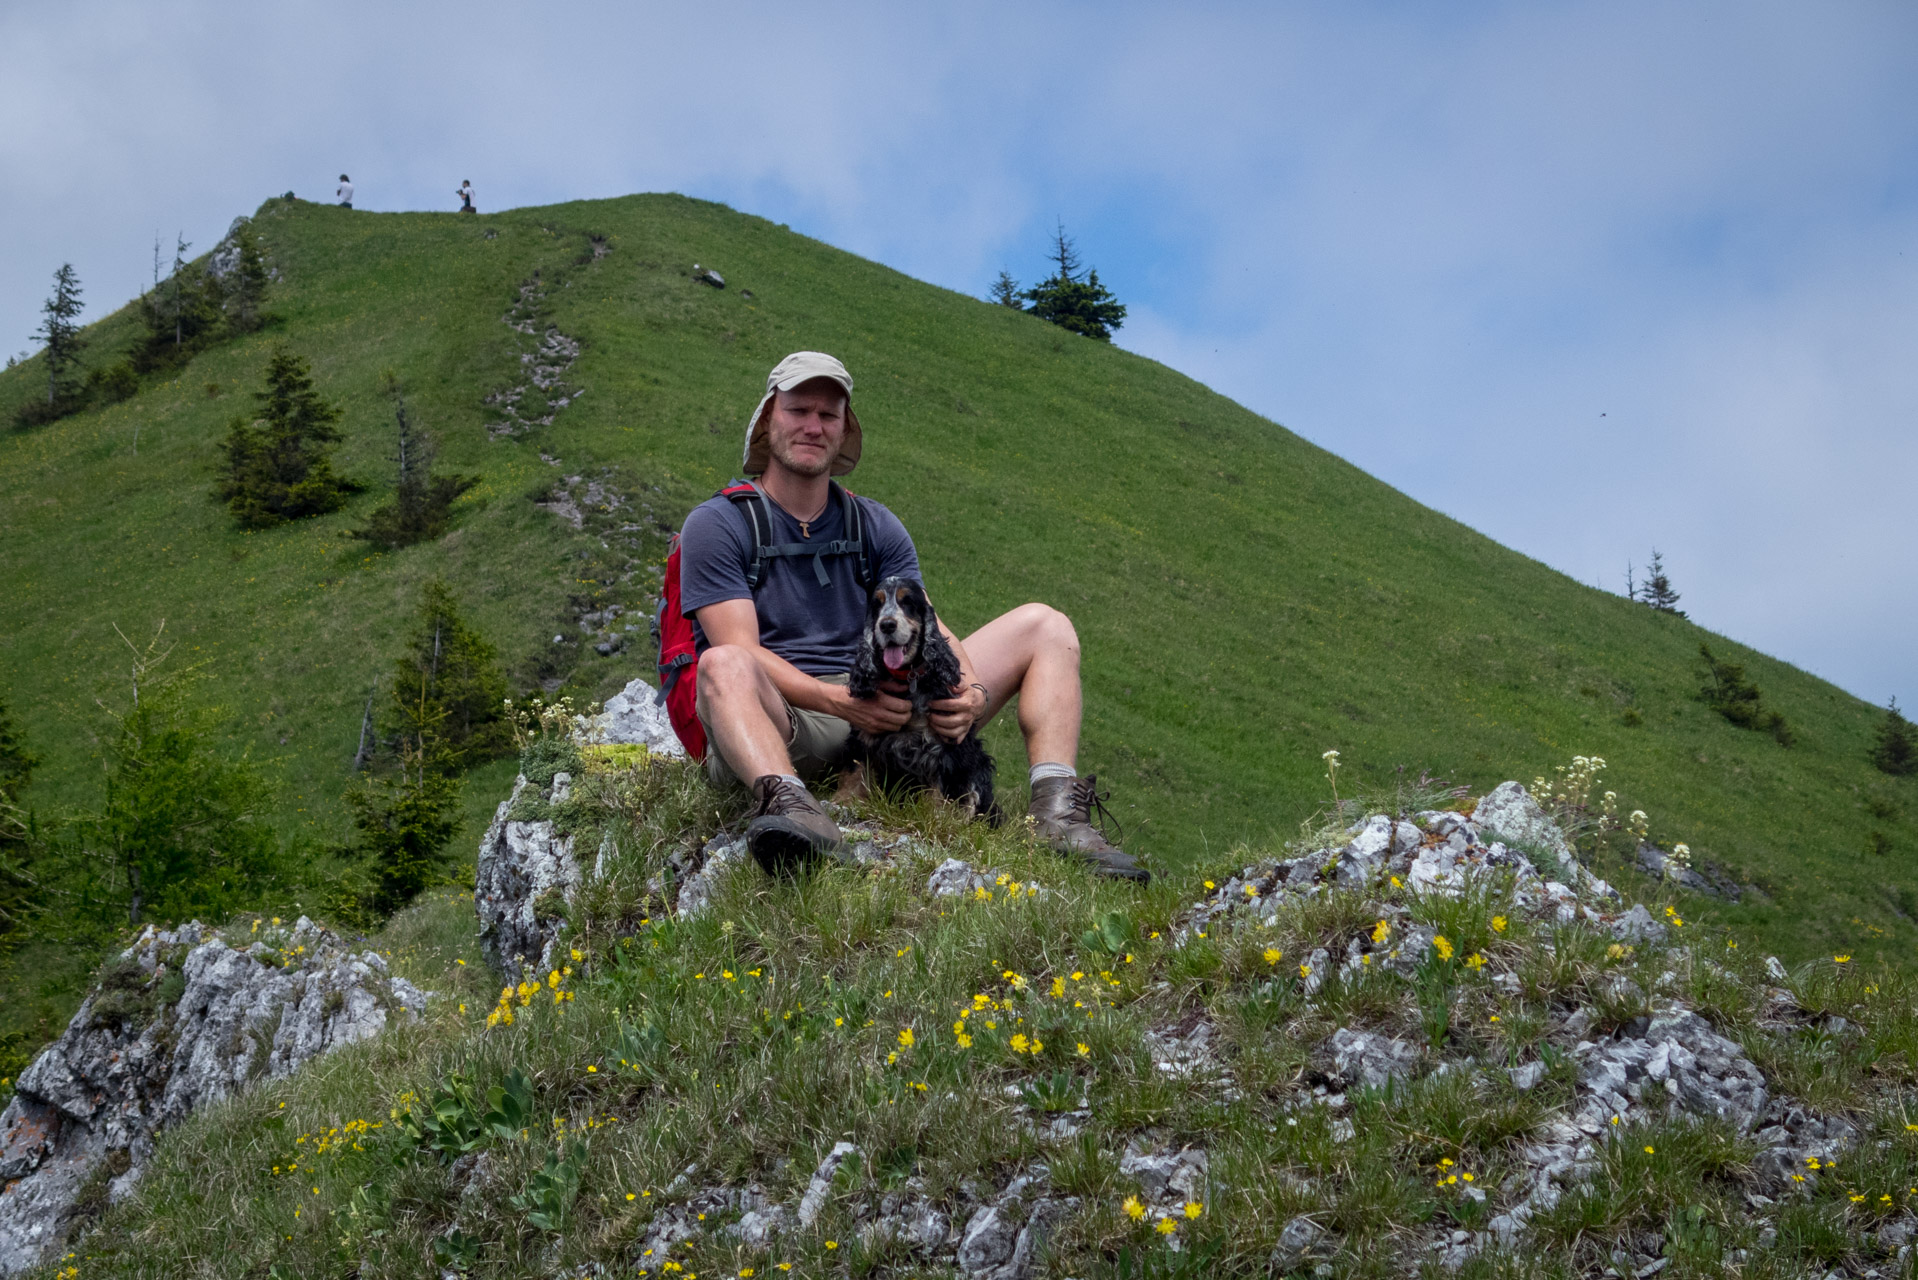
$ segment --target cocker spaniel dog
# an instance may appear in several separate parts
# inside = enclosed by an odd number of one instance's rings
[[[879,583],[869,595],[867,620],[849,679],[849,690],[854,697],[872,700],[882,688],[911,702],[911,718],[901,730],[876,734],[857,729],[853,736],[854,777],[848,779],[847,793],[856,794],[868,787],[913,793],[929,789],[962,807],[969,817],[982,817],[997,827],[1004,818],[993,797],[993,763],[974,726],[955,744],[936,735],[928,722],[930,703],[950,697],[962,674],[958,660],[936,623],[936,616],[920,584],[895,576]]]

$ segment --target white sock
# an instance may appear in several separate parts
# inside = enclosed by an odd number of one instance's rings
[[[1041,762],[1032,765],[1029,772],[1029,787],[1042,780],[1053,778],[1076,779],[1076,770],[1073,765],[1055,762]]]
[[[794,774],[786,774],[782,775],[774,775],[780,778],[791,782],[802,789],[804,789],[804,784],[802,779],[798,776]]]

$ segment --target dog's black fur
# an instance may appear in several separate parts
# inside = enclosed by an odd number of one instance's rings
[[[950,697],[962,677],[958,659],[936,624],[936,617],[921,585],[895,576],[879,584],[869,595],[867,621],[849,679],[849,690],[856,698],[873,699],[885,683],[886,692],[905,697],[912,705],[911,719],[903,729],[878,735],[856,730],[853,736],[854,760],[865,768],[869,785],[883,790],[934,791],[997,826],[1004,820],[993,794],[994,765],[974,726],[955,744],[933,734],[928,719],[930,703]],[[887,665],[887,649],[895,650],[896,663]]]

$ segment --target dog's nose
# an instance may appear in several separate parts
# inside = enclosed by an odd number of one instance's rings
[[[889,619],[882,619],[879,623],[879,628],[881,632],[889,635],[898,628],[896,620],[888,618]]]

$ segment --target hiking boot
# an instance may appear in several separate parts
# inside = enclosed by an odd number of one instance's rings
[[[842,847],[841,831],[802,784],[776,775],[764,775],[753,783],[752,790],[760,806],[746,829],[746,843],[751,853],[765,871],[773,875],[788,874]]]
[[[1128,855],[1108,841],[1101,831],[1091,825],[1094,810],[1109,819],[1101,801],[1105,798],[1096,790],[1096,776],[1081,779],[1045,778],[1033,784],[1028,813],[1038,837],[1057,852],[1078,858],[1100,875],[1146,883],[1151,874]]]

